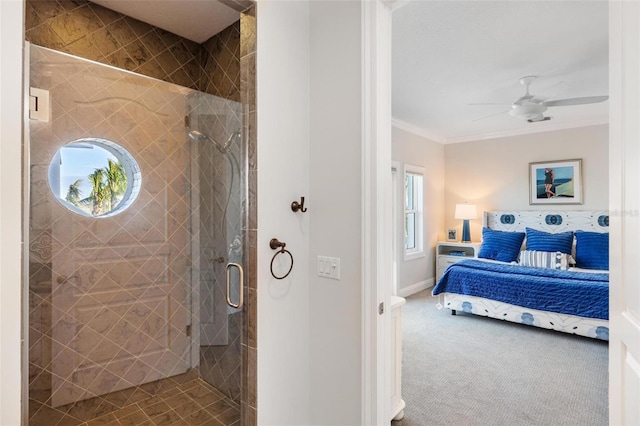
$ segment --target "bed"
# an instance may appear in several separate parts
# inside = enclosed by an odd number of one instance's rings
[[[431,293],[443,297],[442,305],[454,314],[458,311],[605,340],[609,340],[608,315],[608,231],[609,217],[607,211],[538,211],[496,211],[483,213],[483,241],[477,258],[464,260],[449,266]]]

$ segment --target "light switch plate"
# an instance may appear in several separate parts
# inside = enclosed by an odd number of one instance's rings
[[[323,256],[317,256],[317,275],[321,277],[333,279],[340,280],[340,259],[338,258]]]

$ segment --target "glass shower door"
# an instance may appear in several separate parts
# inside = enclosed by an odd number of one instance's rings
[[[200,373],[202,378],[217,388],[234,401],[240,403],[242,370],[241,361],[243,318],[243,279],[242,270],[244,251],[245,208],[246,196],[245,162],[241,160],[246,156],[243,144],[241,104],[199,92],[189,96],[189,114],[186,121],[187,132],[193,144],[191,148],[192,165],[192,203],[194,214],[198,215],[193,252],[201,254],[194,270],[199,276],[199,309]]]
[[[51,102],[50,121],[30,121],[29,316],[29,395],[31,408],[54,407],[59,412],[103,413],[150,396],[166,386],[159,381],[180,375],[185,380],[199,376],[239,405],[242,387],[243,279],[241,272],[245,250],[246,156],[242,133],[242,111],[241,104],[36,46],[30,46],[30,86],[48,91]]]
[[[32,399],[59,407],[184,373],[192,366],[190,327],[191,321],[191,234],[189,188],[190,170],[189,144],[184,133],[185,96],[190,90],[31,45],[30,85],[49,91],[51,102],[51,120],[30,122],[30,306],[30,366]],[[127,178],[126,189],[119,189],[110,174],[122,167]],[[89,161],[101,150],[108,152],[100,164]]]

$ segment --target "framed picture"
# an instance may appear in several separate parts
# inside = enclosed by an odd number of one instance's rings
[[[457,241],[457,230],[455,229],[448,229],[447,232],[447,241]]]
[[[533,205],[542,204],[546,205],[555,204],[583,204],[582,174],[581,167],[581,159],[552,161],[529,163],[529,204]]]

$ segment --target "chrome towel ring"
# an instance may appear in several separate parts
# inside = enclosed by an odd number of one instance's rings
[[[292,255],[289,251],[285,249],[286,243],[278,241],[277,237],[270,240],[270,248],[275,250],[279,249],[275,254],[272,259],[270,267],[271,273],[273,277],[279,280],[286,278],[291,272],[293,267],[294,260]],[[273,264],[277,256],[282,253],[287,253],[291,260],[291,264],[289,269],[285,275],[279,277],[274,273],[273,268]]]

